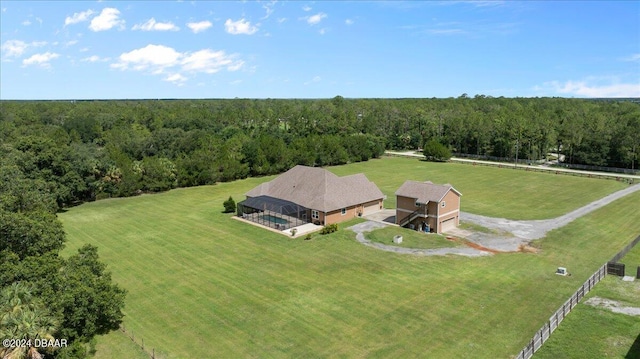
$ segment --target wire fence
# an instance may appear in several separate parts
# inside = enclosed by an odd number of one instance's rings
[[[144,339],[141,337],[135,337],[133,330],[127,330],[123,323],[120,327],[120,331],[126,336],[135,344],[147,355],[152,359],[163,359],[167,357],[158,352],[154,348],[145,347]]]

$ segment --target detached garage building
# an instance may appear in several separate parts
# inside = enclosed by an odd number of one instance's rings
[[[263,183],[245,194],[247,199],[238,204],[238,215],[261,224],[280,229],[285,229],[308,222],[324,225],[336,223],[382,210],[384,196],[380,189],[363,174],[358,174],[340,177],[322,168],[302,166],[298,165],[269,182]]]
[[[402,227],[407,227],[418,230],[439,233],[447,232],[459,225],[460,207],[460,201],[461,193],[448,184],[442,185],[438,185],[428,182],[407,181],[395,192],[397,201],[396,218],[396,223]]]

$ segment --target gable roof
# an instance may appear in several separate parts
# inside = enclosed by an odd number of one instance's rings
[[[368,180],[364,174],[358,174],[340,177],[322,168],[302,166],[298,165],[269,182],[263,183],[245,194],[249,197],[266,196],[273,197],[296,203],[307,208],[327,212],[375,200],[381,199],[385,196],[374,183]]]
[[[429,181],[422,182],[407,180],[403,184],[395,193],[398,196],[413,198],[419,203],[438,202],[442,201],[446,194],[450,191],[456,192],[459,196],[463,195],[449,184],[441,185],[436,185]]]

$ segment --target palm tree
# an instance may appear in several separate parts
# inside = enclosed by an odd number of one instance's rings
[[[11,286],[7,287],[0,292],[0,338],[4,339],[8,338],[29,341],[30,345],[24,347],[0,348],[0,357],[3,359],[43,359],[43,355],[36,346],[35,339],[44,340],[51,340],[57,327],[57,323],[55,319],[33,294],[33,287],[21,283],[13,283]],[[55,348],[47,347],[45,350],[49,352]]]

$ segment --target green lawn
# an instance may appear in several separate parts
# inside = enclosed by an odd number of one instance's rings
[[[635,247],[624,256],[619,262],[625,264],[625,274],[631,276],[637,274],[637,268],[640,267],[640,242]]]
[[[585,300],[594,296],[620,301],[631,306],[640,307],[640,282],[624,282],[618,277],[608,276],[596,286],[568,316],[539,351],[533,356],[537,359],[542,358],[565,359],[573,358],[577,359],[624,358],[640,358],[640,320],[636,317],[612,312],[607,309],[594,307],[584,304]]]
[[[96,347],[96,353],[94,357],[96,359],[111,359],[116,358],[139,359],[149,359],[149,355],[143,352],[141,348],[132,342],[130,338],[120,331],[115,331],[105,335],[97,337],[98,341]]]
[[[447,240],[444,236],[437,234],[431,234],[421,233],[414,230],[392,226],[382,228],[374,231],[365,233],[366,239],[376,242],[388,245],[410,248],[427,249],[439,248],[456,247],[464,246],[464,244],[454,241]],[[395,235],[399,235],[403,236],[403,242],[399,244],[393,243],[393,238]]]
[[[602,179],[592,179],[580,177],[518,170],[456,163],[434,163],[412,158],[383,157],[375,160],[330,168],[331,171],[341,176],[362,172],[382,190],[387,197],[384,207],[395,208],[395,192],[405,180],[425,181],[429,180],[437,184],[450,183],[463,194],[461,201],[461,210],[493,217],[501,217],[511,219],[545,219],[557,217],[613,192],[624,188],[629,185],[617,181]]]
[[[480,258],[450,257],[416,257],[379,251],[356,243],[353,232],[344,230],[308,241],[282,236],[232,219],[222,212],[222,203],[230,194],[238,201],[247,190],[269,178],[259,178],[130,198],[99,201],[72,208],[59,215],[68,234],[67,255],[85,243],[97,244],[101,258],[107,263],[115,281],[127,289],[125,326],[166,358],[223,357],[317,358],[332,357],[410,358],[415,357],[446,358],[457,357],[506,358],[517,353],[549,316],[602,264],[640,233],[639,193],[635,193],[549,234],[548,238],[538,243],[539,254],[515,253]],[[451,164],[432,164],[407,159],[385,159],[331,169],[342,174],[364,172],[388,192],[406,178],[451,182],[463,192],[463,209],[491,216],[491,211],[480,211],[482,201],[505,204],[510,197],[516,217],[554,216],[597,196],[591,192],[608,193],[618,188],[616,182]],[[540,190],[562,209],[549,216],[527,208],[530,203],[545,203],[536,190],[514,196],[500,191],[490,180],[492,171],[497,183],[507,176],[509,189],[543,185]],[[569,205],[558,199],[561,185],[578,198]],[[558,266],[569,267],[572,277],[559,277],[553,273]],[[109,336],[100,340],[101,344],[117,343]],[[417,176],[422,171],[433,176]]]

